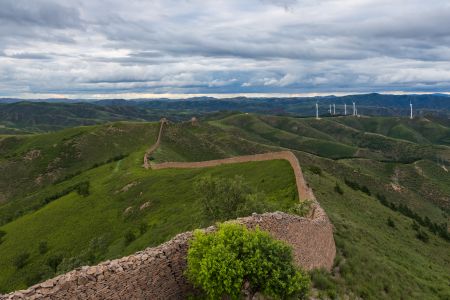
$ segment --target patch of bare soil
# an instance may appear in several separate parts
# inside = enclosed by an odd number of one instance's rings
[[[27,152],[23,158],[24,160],[31,161],[37,158],[41,155],[41,151],[39,150],[32,150],[28,152]]]

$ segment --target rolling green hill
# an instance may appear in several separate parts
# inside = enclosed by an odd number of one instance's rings
[[[320,297],[348,296],[352,298],[377,299],[445,299],[449,296],[450,243],[439,231],[448,223],[450,208],[450,149],[447,145],[450,130],[443,125],[424,119],[364,118],[339,117],[322,119],[281,117],[249,114],[234,114],[226,118],[196,123],[171,123],[164,128],[161,145],[151,158],[154,162],[173,161],[199,161],[286,149],[292,150],[299,159],[309,184],[334,224],[338,254],[332,274],[313,273],[313,281]],[[187,170],[144,170],[141,166],[144,152],[156,139],[158,127],[157,123],[130,123],[126,122],[68,129],[49,134],[0,138],[0,170],[3,202],[0,206],[1,229],[6,233],[0,245],[0,289],[4,291],[20,288],[56,274],[48,259],[61,258],[55,272],[65,272],[76,266],[125,255],[146,247],[159,244],[180,232],[214,223],[200,214],[198,197],[192,186],[196,179],[206,175],[229,178],[239,174],[250,184],[267,195],[266,201],[273,209],[286,210],[296,202],[295,183],[288,162],[272,161]],[[16,269],[13,262],[23,250],[30,254],[23,268]],[[39,245],[45,243],[49,249],[41,254]],[[56,176],[49,175],[56,160]],[[40,176],[48,179],[36,183]]]

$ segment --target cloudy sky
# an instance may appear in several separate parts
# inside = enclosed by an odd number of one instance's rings
[[[374,92],[450,92],[450,0],[188,0],[0,0],[0,97],[129,97],[175,96],[182,94],[254,94],[263,95],[273,93],[278,95]]]

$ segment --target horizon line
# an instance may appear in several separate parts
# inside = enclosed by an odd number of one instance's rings
[[[338,97],[354,95],[380,94],[383,95],[425,95],[442,94],[450,96],[450,92],[417,92],[395,91],[380,91],[378,92],[321,92],[299,93],[160,93],[156,94],[152,93],[126,93],[104,94],[78,94],[74,95],[66,94],[41,93],[25,94],[14,96],[0,96],[0,101],[6,99],[40,100],[58,99],[63,100],[109,100],[113,99],[128,100],[151,99],[186,99],[203,97],[207,97],[219,99],[236,98],[242,97],[247,98],[297,98],[320,97],[330,97],[334,96]]]

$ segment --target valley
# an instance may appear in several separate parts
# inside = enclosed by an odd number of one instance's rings
[[[332,273],[316,272],[312,274],[317,293],[324,297],[343,296],[369,298],[415,298],[440,299],[448,296],[448,270],[450,266],[449,241],[431,229],[448,223],[450,203],[449,194],[450,129],[442,124],[421,118],[413,119],[382,117],[338,117],[321,119],[236,113],[225,117],[192,122],[170,122],[164,125],[159,146],[148,157],[151,166],[171,162],[198,162],[290,150],[300,162],[306,181],[334,225],[337,255]],[[201,212],[199,198],[194,189],[195,181],[206,176],[231,179],[237,175],[263,195],[264,209],[288,211],[298,202],[295,178],[289,163],[282,160],[257,161],[195,169],[143,169],[143,154],[157,141],[160,123],[120,122],[71,128],[49,133],[18,136],[5,136],[0,140],[1,200],[0,210],[1,230],[6,233],[0,245],[0,288],[3,293],[22,288],[85,264],[94,264],[107,259],[117,258],[168,240],[178,233],[214,224],[216,220],[206,217]],[[25,265],[18,269],[13,263],[20,251],[29,252]],[[419,219],[404,211],[403,205],[420,217],[419,230],[412,227]],[[54,257],[59,259],[54,269],[47,262]],[[44,242],[48,249],[41,253],[40,246]],[[420,233],[426,233],[426,241],[417,237]]]

